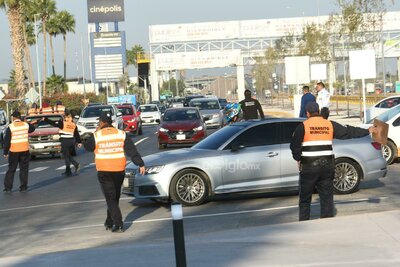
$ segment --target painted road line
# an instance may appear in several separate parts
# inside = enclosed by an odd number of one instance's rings
[[[62,170],[66,169],[66,166],[62,166],[56,169],[57,170]]]
[[[136,142],[135,141],[135,145],[137,145],[144,141],[148,139],[150,137],[146,137],[142,139]]]
[[[28,171],[30,172],[39,172],[47,169],[50,167],[37,167],[35,168]]]
[[[10,165],[8,163],[6,164],[0,165],[0,168]]]

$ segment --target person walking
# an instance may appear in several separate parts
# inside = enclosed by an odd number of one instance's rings
[[[320,109],[322,109],[324,107],[329,108],[330,102],[330,93],[327,91],[323,82],[318,82],[316,86],[317,94],[317,98],[316,102],[318,103]]]
[[[35,127],[31,124],[21,121],[21,113],[18,111],[14,111],[12,115],[12,122],[6,130],[4,138],[4,156],[8,161],[9,164],[8,169],[5,175],[4,183],[4,187],[3,191],[7,193],[12,192],[14,177],[18,164],[20,169],[20,186],[19,188],[20,192],[26,192],[28,188],[28,176],[30,155],[29,150],[28,134],[35,131]]]
[[[301,99],[301,105],[299,117],[301,118],[305,118],[307,117],[305,109],[306,105],[310,102],[316,102],[316,99],[314,95],[310,93],[310,91],[309,86],[303,86],[302,91],[303,89],[303,95]]]
[[[66,111],[64,120],[60,120],[55,122],[47,118],[43,119],[48,123],[60,129],[59,133],[61,145],[62,154],[64,158],[65,162],[65,168],[66,166],[65,172],[61,174],[67,176],[72,176],[71,168],[71,164],[74,166],[76,175],[80,169],[80,164],[72,157],[76,154],[75,150],[75,146],[82,147],[81,140],[77,127],[73,120],[71,113],[68,111]]]
[[[252,98],[251,95],[251,91],[247,89],[246,89],[244,93],[245,99],[239,102],[240,105],[243,112],[243,119],[245,120],[258,119],[258,113],[262,119],[264,118],[264,114],[261,105],[258,100]]]
[[[315,102],[309,102],[306,107],[306,111],[308,119],[298,125],[293,135],[290,147],[293,157],[298,163],[300,172],[299,187],[299,221],[310,220],[310,209],[313,191],[317,188],[320,199],[321,208],[320,213],[321,218],[334,217],[333,189],[334,169],[334,156],[332,148],[332,142],[334,138],[339,139],[350,139],[365,136],[375,131],[373,127],[366,129],[348,126],[344,126],[332,121],[327,120],[321,117],[319,113],[319,105]]]
[[[95,154],[95,162],[98,173],[98,179],[107,204],[107,216],[104,225],[107,230],[120,233],[124,231],[121,211],[119,207],[119,202],[122,184],[124,179],[126,162],[125,154],[130,157],[132,162],[139,166],[139,173],[144,176],[145,172],[144,162],[131,139],[127,137],[125,132],[113,127],[110,113],[103,112],[99,119],[99,125],[94,134],[89,137],[84,143],[85,149]]]

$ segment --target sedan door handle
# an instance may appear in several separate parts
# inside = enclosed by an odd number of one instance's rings
[[[268,152],[267,156],[269,157],[273,157],[278,156],[278,153],[276,152]]]

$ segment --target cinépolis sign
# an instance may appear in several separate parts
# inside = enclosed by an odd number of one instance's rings
[[[124,21],[124,0],[87,0],[88,10],[88,23],[111,22]]]

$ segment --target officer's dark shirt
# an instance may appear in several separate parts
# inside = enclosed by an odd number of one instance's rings
[[[9,152],[11,144],[11,131],[9,127],[8,126],[5,132],[4,141],[4,153],[2,154],[7,155],[9,154]],[[28,123],[29,126],[28,133],[31,133],[35,131],[35,129],[34,125]]]
[[[142,167],[144,166],[144,163],[135,145],[129,137],[125,137],[124,147],[124,151],[127,156],[131,158],[131,160],[134,164],[139,166]],[[92,133],[89,138],[83,143],[84,146],[87,151],[92,152],[94,151],[96,146],[95,141],[94,135]]]
[[[250,98],[246,98],[238,103],[240,104],[243,112],[243,119],[246,120],[254,119],[258,119],[258,112],[260,113],[260,117],[263,118],[264,118],[264,114],[261,105],[258,100]]]
[[[345,126],[333,121],[331,121],[333,128],[333,137],[336,139],[348,139],[357,138],[369,135],[369,130],[357,127],[349,126],[350,125]],[[293,134],[292,140],[291,141],[290,148],[292,152],[293,157],[296,161],[300,161],[301,157],[302,149],[302,144],[305,132],[304,125],[303,123],[300,123]]]

